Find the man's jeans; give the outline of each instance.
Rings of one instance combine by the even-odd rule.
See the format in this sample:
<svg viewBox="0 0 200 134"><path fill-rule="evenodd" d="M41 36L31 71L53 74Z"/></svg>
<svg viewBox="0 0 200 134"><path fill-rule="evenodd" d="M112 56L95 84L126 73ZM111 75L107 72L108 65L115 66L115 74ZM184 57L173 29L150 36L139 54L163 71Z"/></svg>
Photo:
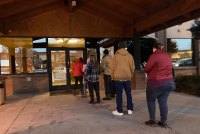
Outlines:
<svg viewBox="0 0 200 134"><path fill-rule="evenodd" d="M124 112L123 111L122 105L123 101L122 97L123 89L123 87L126 93L127 99L127 110L132 110L133 112L133 105L131 91L131 81L127 80L128 81L114 81L115 86L117 91L115 92L117 92L116 95L117 111L120 113Z"/></svg>
<svg viewBox="0 0 200 134"><path fill-rule="evenodd" d="M170 93L174 88L174 81L172 80L167 80L164 84L158 87L153 86L153 85L148 82L147 84L146 93L147 104L149 113L150 120L154 120L155 122L156 103L155 105L156 98L158 101L160 111L160 115L161 117L160 121L165 123L167 121L168 109L167 100Z"/></svg>

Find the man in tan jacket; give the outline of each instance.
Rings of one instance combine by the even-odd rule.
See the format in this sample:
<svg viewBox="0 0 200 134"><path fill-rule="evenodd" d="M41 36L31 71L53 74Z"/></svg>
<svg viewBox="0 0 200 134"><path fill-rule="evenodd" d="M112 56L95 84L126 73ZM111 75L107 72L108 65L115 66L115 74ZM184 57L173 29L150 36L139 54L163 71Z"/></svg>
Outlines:
<svg viewBox="0 0 200 134"><path fill-rule="evenodd" d="M131 79L133 75L135 68L134 60L132 55L124 48L126 42L120 42L118 46L119 49L116 52L113 58L112 70L112 74L111 74L114 81L115 86L117 91L116 92L116 98L117 106L116 110L112 112L114 115L121 116L123 115L122 102L122 97L123 87L125 91L127 98L127 108L128 114L132 114L133 108L132 96L131 91Z"/></svg>
<svg viewBox="0 0 200 134"><path fill-rule="evenodd" d="M103 51L104 55L101 62L100 66L101 68L102 73L103 71L104 77L104 82L105 94L105 98L104 96L103 100L111 100L111 97L115 96L115 92L114 94L112 83L111 76L112 60L111 56L109 56L109 51L106 49Z"/></svg>

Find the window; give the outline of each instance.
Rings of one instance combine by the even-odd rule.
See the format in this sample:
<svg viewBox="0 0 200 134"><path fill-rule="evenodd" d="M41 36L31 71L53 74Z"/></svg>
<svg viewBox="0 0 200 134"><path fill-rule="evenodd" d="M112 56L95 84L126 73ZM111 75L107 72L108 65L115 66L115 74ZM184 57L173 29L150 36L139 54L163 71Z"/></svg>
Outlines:
<svg viewBox="0 0 200 134"><path fill-rule="evenodd" d="M10 72L9 63L9 59L8 48L2 45L0 45L0 65L1 69L0 67L1 72L0 73L3 74L9 74Z"/></svg>
<svg viewBox="0 0 200 134"><path fill-rule="evenodd" d="M15 69L17 74L24 73L34 73L47 72L47 65L46 46L47 46L46 42L46 38L41 38L37 39L33 38L23 38L5 37L1 37L0 40L0 50L1 70L1 74L10 74L12 68L14 72L14 68ZM11 67L12 63L13 65L11 69Z"/></svg>
<svg viewBox="0 0 200 134"><path fill-rule="evenodd" d="M167 42L167 51L171 56L173 60L173 64L175 67L186 66L191 66L193 65L192 60L192 53L193 55L192 46L192 39L168 39Z"/></svg>

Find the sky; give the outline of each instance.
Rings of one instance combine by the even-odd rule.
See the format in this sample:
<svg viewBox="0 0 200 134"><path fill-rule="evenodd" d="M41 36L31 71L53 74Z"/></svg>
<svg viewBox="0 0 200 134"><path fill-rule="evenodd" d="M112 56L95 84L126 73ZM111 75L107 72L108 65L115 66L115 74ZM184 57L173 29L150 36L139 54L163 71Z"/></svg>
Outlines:
<svg viewBox="0 0 200 134"><path fill-rule="evenodd" d="M179 50L191 50L191 39L175 39L177 43L178 49Z"/></svg>
<svg viewBox="0 0 200 134"><path fill-rule="evenodd" d="M46 48L35 48L32 50L39 52L46 52Z"/></svg>

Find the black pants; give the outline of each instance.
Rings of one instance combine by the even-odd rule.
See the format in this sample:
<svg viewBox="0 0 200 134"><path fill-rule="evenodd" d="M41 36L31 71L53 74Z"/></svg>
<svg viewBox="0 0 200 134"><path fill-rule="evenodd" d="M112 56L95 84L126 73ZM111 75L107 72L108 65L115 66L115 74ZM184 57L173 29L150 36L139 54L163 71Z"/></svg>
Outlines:
<svg viewBox="0 0 200 134"><path fill-rule="evenodd" d="M97 101L100 101L100 97L99 88L99 82L88 82L89 90L90 96L92 101L94 101L94 91L95 91L97 99Z"/></svg>
<svg viewBox="0 0 200 134"><path fill-rule="evenodd" d="M115 96L116 92L115 88L114 87L114 83L111 79L111 75L104 75L104 80L105 94L107 96Z"/></svg>
<svg viewBox="0 0 200 134"><path fill-rule="evenodd" d="M105 75L104 73L104 80L105 94L107 96L111 96L112 86L111 75Z"/></svg>
<svg viewBox="0 0 200 134"><path fill-rule="evenodd" d="M76 91L79 87L80 88L82 92L83 90L83 76L74 76L75 82L75 89ZM81 85L78 85L78 81L79 83Z"/></svg>

